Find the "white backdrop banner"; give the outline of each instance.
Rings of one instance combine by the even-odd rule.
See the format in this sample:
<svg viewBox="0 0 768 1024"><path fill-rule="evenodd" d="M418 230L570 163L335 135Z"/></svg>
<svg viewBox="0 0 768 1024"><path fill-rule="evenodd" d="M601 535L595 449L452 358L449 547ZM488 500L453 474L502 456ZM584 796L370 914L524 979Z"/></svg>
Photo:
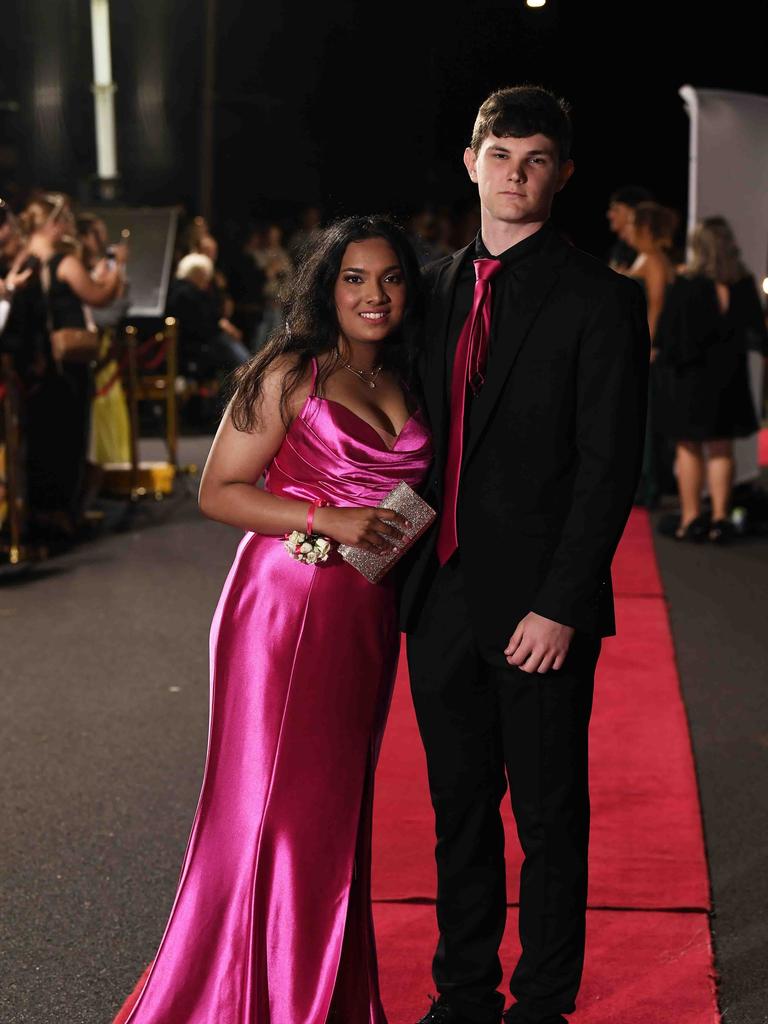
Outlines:
<svg viewBox="0 0 768 1024"><path fill-rule="evenodd" d="M766 275L768 251L768 97L729 91L698 89L686 84L680 89L690 120L690 150L688 224L689 231L701 218L718 215L725 217L732 226L745 262L760 286ZM735 447L737 483L752 479L758 475L757 436L737 441ZM751 379L756 408L760 409L762 386L762 359L752 353L750 357Z"/></svg>

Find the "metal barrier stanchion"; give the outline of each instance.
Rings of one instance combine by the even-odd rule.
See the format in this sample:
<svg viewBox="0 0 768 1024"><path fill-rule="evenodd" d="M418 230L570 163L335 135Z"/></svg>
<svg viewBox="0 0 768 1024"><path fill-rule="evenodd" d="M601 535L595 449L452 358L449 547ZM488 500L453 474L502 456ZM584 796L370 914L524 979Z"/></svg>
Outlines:
<svg viewBox="0 0 768 1024"><path fill-rule="evenodd" d="M176 319L172 317L165 318L166 350L166 438L169 462L178 470L178 406L176 388L176 383L178 372L178 332Z"/></svg>
<svg viewBox="0 0 768 1024"><path fill-rule="evenodd" d="M137 329L130 325L125 328L125 335L127 362L127 400L129 413L130 441L129 447L130 453L129 493L132 501L138 496L139 478L139 427L138 404Z"/></svg>
<svg viewBox="0 0 768 1024"><path fill-rule="evenodd" d="M109 488L114 494L128 495L133 502L150 494L159 500L173 493L175 477L180 473L190 474L196 471L195 465L180 467L178 463L178 400L176 390L178 364L176 319L170 317L165 319L163 329L139 344L137 329L133 326L126 327L124 335L125 339L126 396L129 409L130 437L130 464L113 464L106 467ZM163 403L165 414L164 430L167 461L143 462L140 458L140 431L139 402Z"/></svg>

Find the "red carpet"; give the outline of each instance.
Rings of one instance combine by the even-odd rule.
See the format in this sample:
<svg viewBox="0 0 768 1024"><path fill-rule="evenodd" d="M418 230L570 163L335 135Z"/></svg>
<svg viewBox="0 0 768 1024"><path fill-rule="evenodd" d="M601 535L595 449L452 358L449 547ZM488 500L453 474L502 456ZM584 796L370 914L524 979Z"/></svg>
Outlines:
<svg viewBox="0 0 768 1024"><path fill-rule="evenodd" d="M686 718L681 698L670 631L647 514L634 511L613 566L619 636L605 641L598 674L591 737L592 822L589 935L585 979L575 1023L657 1024L673 1020L679 1024L717 1020L708 920L709 888L697 790ZM415 1021L431 987L429 964L435 940L434 907L400 901L433 899L435 889L434 836L423 755L410 702L406 668L402 660L377 778L373 886L385 1004L392 1024ZM509 900L516 901L521 856L506 800ZM512 910L505 940L505 965L509 970L515 961L516 925Z"/></svg>
<svg viewBox="0 0 768 1024"><path fill-rule="evenodd" d="M760 467L768 468L768 428L762 428L760 431L758 441L758 460Z"/></svg>
<svg viewBox="0 0 768 1024"><path fill-rule="evenodd" d="M663 589L653 547L650 521L648 516L640 510L635 510L629 519L613 563L613 576L615 596L647 596L663 597Z"/></svg>

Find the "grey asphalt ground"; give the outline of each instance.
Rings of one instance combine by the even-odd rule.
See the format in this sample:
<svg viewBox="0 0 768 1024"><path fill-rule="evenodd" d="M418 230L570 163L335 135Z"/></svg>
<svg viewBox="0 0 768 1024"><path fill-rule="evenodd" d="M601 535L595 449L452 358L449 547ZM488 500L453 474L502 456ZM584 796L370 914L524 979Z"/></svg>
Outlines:
<svg viewBox="0 0 768 1024"><path fill-rule="evenodd" d="M109 535L41 565L28 575L0 578L0 789L3 813L0 846L0 1024L107 1024L155 951L167 919L199 791L205 753L208 703L208 627L239 537L238 532L207 522L199 515L193 497L181 495L161 505L148 504L128 532ZM724 550L681 546L659 537L657 543L698 764L716 907L714 926L726 1024L765 1024L768 988L768 820L766 683L768 542L747 541ZM185 439L180 458L203 464L208 439Z"/></svg>
<svg viewBox="0 0 768 1024"><path fill-rule="evenodd" d="M720 1006L725 1024L768 1024L768 538L744 539L727 547L681 544L657 535L655 545L668 604L684 700L689 717L701 799L715 912L712 921L717 966L720 976Z"/></svg>

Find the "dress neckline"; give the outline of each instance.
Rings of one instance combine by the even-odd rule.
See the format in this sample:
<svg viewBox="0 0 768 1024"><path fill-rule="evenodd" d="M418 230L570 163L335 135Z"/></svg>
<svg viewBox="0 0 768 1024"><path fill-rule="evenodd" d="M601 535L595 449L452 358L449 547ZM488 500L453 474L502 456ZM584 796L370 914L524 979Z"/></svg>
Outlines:
<svg viewBox="0 0 768 1024"><path fill-rule="evenodd" d="M334 405L342 409L356 420L366 426L378 439L387 451L391 452L395 450L399 441L418 413L418 408L411 413L400 430L396 435L390 435L393 439L391 446L388 441L373 424L340 401L316 394L316 385L319 368L317 358L312 356L312 370L311 391L299 414L299 418L309 400L313 399Z"/></svg>
<svg viewBox="0 0 768 1024"><path fill-rule="evenodd" d="M357 421L367 427L370 431L380 442L385 449L391 452L395 450L398 443L419 413L418 409L409 415L400 431L395 435L391 435L394 439L391 445L373 424L361 416L348 406L337 400L314 394L309 394L306 401L314 400L333 405L343 410Z"/></svg>

